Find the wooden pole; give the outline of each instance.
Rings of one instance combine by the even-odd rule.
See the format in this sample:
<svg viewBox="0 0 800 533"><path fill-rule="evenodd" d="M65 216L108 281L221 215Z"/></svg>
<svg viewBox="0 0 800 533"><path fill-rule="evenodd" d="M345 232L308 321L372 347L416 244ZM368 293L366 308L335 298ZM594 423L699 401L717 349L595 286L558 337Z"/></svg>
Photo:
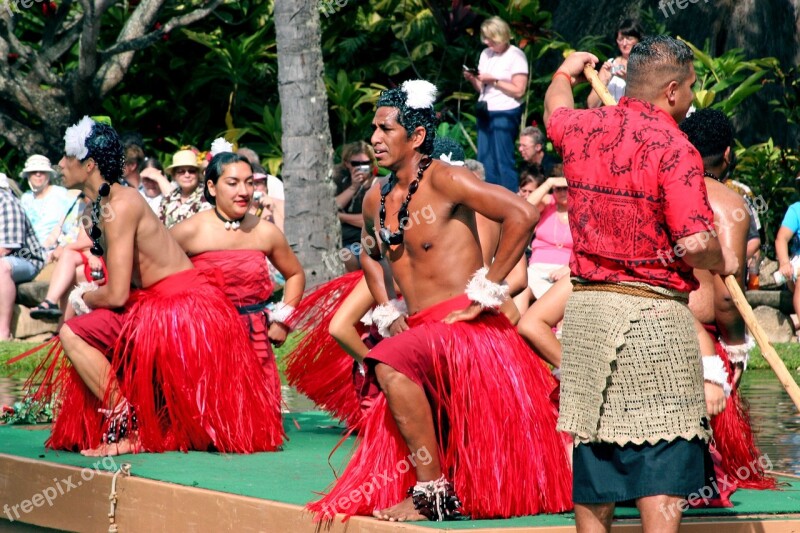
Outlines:
<svg viewBox="0 0 800 533"><path fill-rule="evenodd" d="M736 306L743 318L748 328L756 340L764 357L789 395L796 407L800 412L800 389L785 365L769 342L767 335L758 322L737 280L732 274L724 278L725 284Z"/></svg>
<svg viewBox="0 0 800 533"><path fill-rule="evenodd" d="M723 279L736 306L743 318L747 327L753 335L761 350L762 354L791 398L796 407L800 412L800 389L785 365L769 342L768 337L760 325L744 295L736 277L732 275L728 275ZM597 73L591 65L587 64L584 68L584 74L604 105L616 105L616 101L599 78Z"/></svg>
<svg viewBox="0 0 800 533"><path fill-rule="evenodd" d="M590 83L593 89L598 95L601 101L604 105L611 106L616 105L617 103L613 96L609 92L606 85L600 80L598 75L594 68L588 63L584 68L584 75Z"/></svg>

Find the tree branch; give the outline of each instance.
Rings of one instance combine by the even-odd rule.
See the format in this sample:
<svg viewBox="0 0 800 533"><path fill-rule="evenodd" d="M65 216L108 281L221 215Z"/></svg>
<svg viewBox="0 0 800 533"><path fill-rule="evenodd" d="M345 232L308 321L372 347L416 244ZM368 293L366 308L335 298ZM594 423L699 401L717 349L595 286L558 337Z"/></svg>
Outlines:
<svg viewBox="0 0 800 533"><path fill-rule="evenodd" d="M182 16L172 18L159 29L144 35L128 40L119 42L107 49L100 52L102 58L106 58L118 54L130 51L138 51L154 43L164 35L174 30L191 24L198 21L207 16L221 4L223 0L212 0L207 7L195 10Z"/></svg>
<svg viewBox="0 0 800 533"><path fill-rule="evenodd" d="M26 125L13 119L4 113L0 113L0 126L3 130L3 137L13 146L23 153L48 153L48 148L46 145L44 137L41 133Z"/></svg>
<svg viewBox="0 0 800 533"><path fill-rule="evenodd" d="M158 30L145 34L146 30L151 27L158 10L148 13L143 12L142 17L137 17L135 12L128 20L121 33L117 43L99 54L105 60L97 74L96 81L99 85L99 92L101 98L121 82L130 65L135 51L140 50L152 44L168 32L191 24L207 16L222 3L222 0L211 0L207 6L171 19ZM146 4L157 3L156 0L149 2L144 2L138 7L137 11Z"/></svg>

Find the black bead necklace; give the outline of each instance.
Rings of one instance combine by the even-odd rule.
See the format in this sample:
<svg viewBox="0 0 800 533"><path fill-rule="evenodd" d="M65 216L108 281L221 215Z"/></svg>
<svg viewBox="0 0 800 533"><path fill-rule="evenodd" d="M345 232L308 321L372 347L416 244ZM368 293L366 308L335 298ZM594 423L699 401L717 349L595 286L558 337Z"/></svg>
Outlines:
<svg viewBox="0 0 800 533"><path fill-rule="evenodd" d="M403 243L405 227L408 223L408 205L413 195L417 191L424 172L428 168L432 162L431 157L425 156L419 164L417 177L408 185L408 193L398 212L398 230L394 233L385 227L385 219L386 215L385 202L386 197L397 181L393 175L389 182L382 191L380 203L379 220L380 225L379 236L381 240L388 245L395 246Z"/></svg>
<svg viewBox="0 0 800 533"><path fill-rule="evenodd" d="M109 196L111 189L110 185L106 181L98 188L98 194L92 204L91 217L92 225L89 231L89 236L93 242L90 252L95 256L100 257L104 255L104 250L100 242L102 232L99 226L101 208L100 204L102 198Z"/></svg>

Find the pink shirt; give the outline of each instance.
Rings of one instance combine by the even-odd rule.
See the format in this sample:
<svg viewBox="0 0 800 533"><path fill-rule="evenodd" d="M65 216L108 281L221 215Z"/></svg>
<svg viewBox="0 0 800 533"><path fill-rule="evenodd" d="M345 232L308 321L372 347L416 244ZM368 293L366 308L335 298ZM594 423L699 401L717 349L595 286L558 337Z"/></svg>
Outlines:
<svg viewBox="0 0 800 533"><path fill-rule="evenodd" d="M551 203L542 210L541 218L536 228L536 233L531 245L532 253L529 264L538 263L560 264L568 265L573 247L573 242L569 224L561 222L557 213L557 206L555 199L551 197Z"/></svg>

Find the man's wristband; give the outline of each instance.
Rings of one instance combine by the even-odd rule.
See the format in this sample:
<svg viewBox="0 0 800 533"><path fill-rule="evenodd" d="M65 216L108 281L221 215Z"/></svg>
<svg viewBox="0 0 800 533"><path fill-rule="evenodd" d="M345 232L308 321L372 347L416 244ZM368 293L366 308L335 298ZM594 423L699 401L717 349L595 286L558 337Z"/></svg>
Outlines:
<svg viewBox="0 0 800 533"><path fill-rule="evenodd" d="M731 387L728 383L728 373L722 360L719 356L715 355L702 357L703 369L703 377L705 381L721 386L725 394L726 398L730 396L731 392Z"/></svg>
<svg viewBox="0 0 800 533"><path fill-rule="evenodd" d="M269 321L273 323L277 323L281 324L291 331L294 330L290 323L290 316L295 312L295 307L283 302L278 302L269 313Z"/></svg>
<svg viewBox="0 0 800 533"><path fill-rule="evenodd" d="M376 306L372 311L371 318L373 323L377 328L379 333L382 337L387 338L391 336L390 327L396 320L403 316L407 316L407 306L404 300L394 299L386 303Z"/></svg>
<svg viewBox="0 0 800 533"><path fill-rule="evenodd" d="M742 364L744 369L746 370L750 352L755 346L754 339L749 334L745 334L745 343L737 345L727 345L721 338L719 342L723 348L724 348L728 355L729 360L731 364Z"/></svg>
<svg viewBox="0 0 800 533"><path fill-rule="evenodd" d="M495 309L499 308L508 297L509 291L508 283L495 283L487 279L488 268L484 267L476 272L470 280L466 288L466 294L470 300L481 305L481 308L486 309L488 308Z"/></svg>
<svg viewBox="0 0 800 533"><path fill-rule="evenodd" d="M551 79L551 82L557 80L555 79L559 76L564 76L567 80L571 87L572 85L572 76L566 72L558 70L554 73L554 74Z"/></svg>

